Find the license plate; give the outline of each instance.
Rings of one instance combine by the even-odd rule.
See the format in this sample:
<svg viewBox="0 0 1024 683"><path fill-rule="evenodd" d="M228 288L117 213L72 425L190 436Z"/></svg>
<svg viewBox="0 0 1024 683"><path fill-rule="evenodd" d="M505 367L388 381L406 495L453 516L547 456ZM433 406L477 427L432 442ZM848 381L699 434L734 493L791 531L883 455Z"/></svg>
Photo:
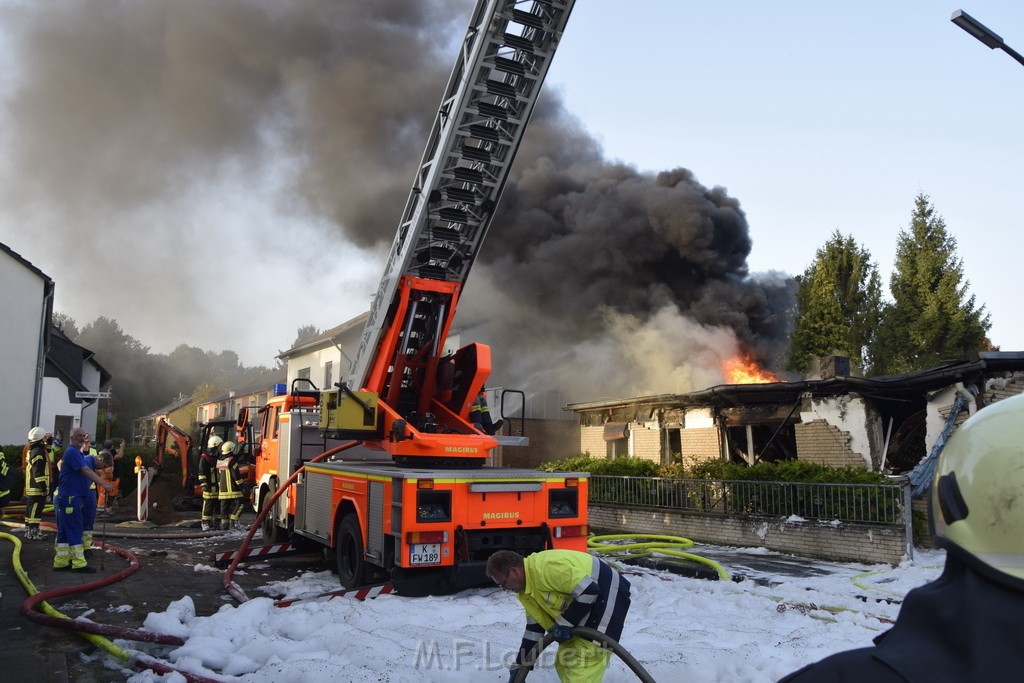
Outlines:
<svg viewBox="0 0 1024 683"><path fill-rule="evenodd" d="M440 552L441 544L437 543L431 544L410 544L410 565L436 564L440 564Z"/></svg>

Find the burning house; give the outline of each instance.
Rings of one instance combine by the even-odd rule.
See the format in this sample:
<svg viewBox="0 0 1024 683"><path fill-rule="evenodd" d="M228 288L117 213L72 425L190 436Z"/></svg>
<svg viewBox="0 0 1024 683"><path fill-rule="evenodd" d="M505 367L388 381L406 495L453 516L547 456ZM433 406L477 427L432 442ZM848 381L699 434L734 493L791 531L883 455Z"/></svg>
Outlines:
<svg viewBox="0 0 1024 683"><path fill-rule="evenodd" d="M718 458L747 463L797 459L839 467L851 466L889 473L906 473L931 451L948 419L960 422L980 407L1024 391L1024 352L985 352L975 360L952 361L931 369L892 376L868 378L849 376L849 361L842 357L823 359L821 378L785 382L745 361L735 361L727 376L731 383L683 394L668 394L569 404L566 409L579 415L581 451L596 457L635 456L662 463L681 462L687 465Z"/></svg>

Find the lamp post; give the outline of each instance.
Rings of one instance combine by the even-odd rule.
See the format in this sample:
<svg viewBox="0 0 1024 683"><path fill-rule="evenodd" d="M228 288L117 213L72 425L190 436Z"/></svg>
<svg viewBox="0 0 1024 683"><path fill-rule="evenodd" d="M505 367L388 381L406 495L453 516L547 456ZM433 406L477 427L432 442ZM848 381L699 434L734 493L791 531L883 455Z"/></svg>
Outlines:
<svg viewBox="0 0 1024 683"><path fill-rule="evenodd" d="M955 10L951 17L951 21L991 49L1000 48L1024 66L1024 56L1014 50L1005 44L1002 38L962 10Z"/></svg>

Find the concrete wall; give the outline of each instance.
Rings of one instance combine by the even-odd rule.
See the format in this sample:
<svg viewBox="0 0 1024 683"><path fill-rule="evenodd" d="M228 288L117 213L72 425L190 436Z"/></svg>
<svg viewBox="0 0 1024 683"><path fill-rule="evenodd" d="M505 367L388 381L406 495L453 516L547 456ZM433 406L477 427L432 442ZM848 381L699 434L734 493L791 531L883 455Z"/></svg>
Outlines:
<svg viewBox="0 0 1024 683"><path fill-rule="evenodd" d="M682 536L703 543L745 547L763 547L773 551L833 561L851 561L871 564L880 563L895 565L902 561L907 553L906 535L902 527L876 525L793 522L775 518L739 517L724 517L699 513L649 508L630 508L590 504L589 523L594 533L645 533Z"/></svg>

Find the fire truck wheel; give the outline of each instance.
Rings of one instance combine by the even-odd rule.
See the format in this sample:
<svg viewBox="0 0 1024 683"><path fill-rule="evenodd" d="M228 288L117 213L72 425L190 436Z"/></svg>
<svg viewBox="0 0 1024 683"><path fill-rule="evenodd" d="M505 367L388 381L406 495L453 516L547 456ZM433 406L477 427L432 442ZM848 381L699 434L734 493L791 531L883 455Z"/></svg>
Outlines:
<svg viewBox="0 0 1024 683"><path fill-rule="evenodd" d="M277 525L275 511L271 510L264 518L261 525L262 533L265 542L271 544L283 543L287 538L286 531ZM278 487L276 481L271 480L269 483L266 491L262 493L260 503L260 510L262 511L266 502L276 493ZM275 510L278 504L275 503Z"/></svg>
<svg viewBox="0 0 1024 683"><path fill-rule="evenodd" d="M361 531L356 514L349 513L340 520L335 536L335 548L339 581L344 588L350 589L364 584L366 568L363 555L364 551Z"/></svg>

